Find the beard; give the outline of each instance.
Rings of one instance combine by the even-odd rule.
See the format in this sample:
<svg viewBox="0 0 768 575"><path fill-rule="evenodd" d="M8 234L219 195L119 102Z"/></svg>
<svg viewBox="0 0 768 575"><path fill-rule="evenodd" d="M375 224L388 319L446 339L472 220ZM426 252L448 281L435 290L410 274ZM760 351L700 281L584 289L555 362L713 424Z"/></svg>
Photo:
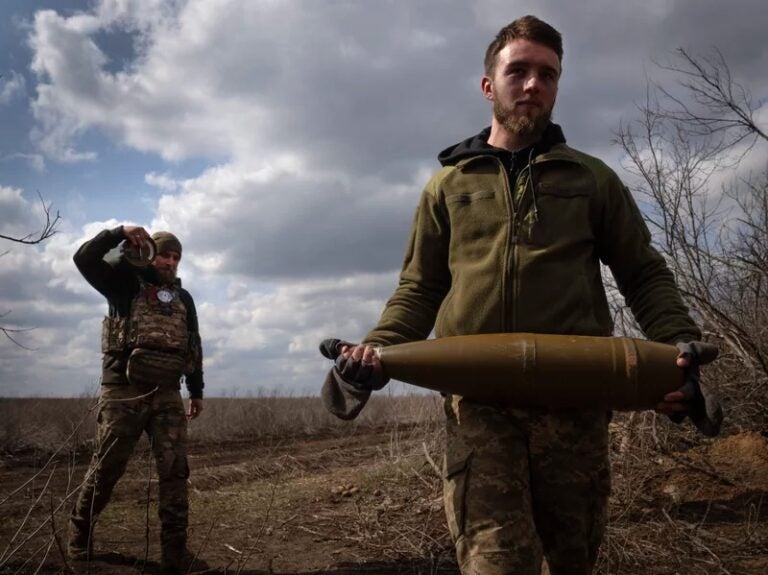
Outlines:
<svg viewBox="0 0 768 575"><path fill-rule="evenodd" d="M496 119L506 130L512 134L536 141L542 136L552 117L552 108L542 110L539 114L531 116L523 114L516 113L512 107L508 107L497 100L493 100L493 112Z"/></svg>
<svg viewBox="0 0 768 575"><path fill-rule="evenodd" d="M171 269L161 268L155 268L157 276L164 285L169 285L173 283L176 279L176 275L175 271Z"/></svg>

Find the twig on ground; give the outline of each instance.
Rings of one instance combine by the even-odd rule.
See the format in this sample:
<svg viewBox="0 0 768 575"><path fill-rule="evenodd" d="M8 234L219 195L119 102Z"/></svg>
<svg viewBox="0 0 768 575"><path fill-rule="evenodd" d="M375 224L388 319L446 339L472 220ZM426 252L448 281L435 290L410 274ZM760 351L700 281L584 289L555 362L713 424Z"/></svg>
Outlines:
<svg viewBox="0 0 768 575"><path fill-rule="evenodd" d="M430 455L427 447L426 442L422 441L422 445L425 457L437 476L438 477L442 477L442 473L440 469L436 464L433 459Z"/></svg>
<svg viewBox="0 0 768 575"><path fill-rule="evenodd" d="M63 547L56 525L54 504L53 503L53 495L51 492L49 501L50 513L50 519L52 531L52 536L54 539L66 570L70 573L75 573L68 561L67 555Z"/></svg>
<svg viewBox="0 0 768 575"><path fill-rule="evenodd" d="M237 566L236 575L240 575L243 569L252 556L256 546L261 540L266 530L266 525L269 520L272 508L274 504L276 491L277 487L278 475L276 475L272 482L268 503L265 515L256 537L254 545L240 558L238 559Z"/></svg>
<svg viewBox="0 0 768 575"><path fill-rule="evenodd" d="M145 523L144 546L144 559L142 564L141 573L143 575L148 560L150 541L150 513L151 491L151 477L154 442L154 438L150 436L148 453L147 458L147 475L145 507Z"/></svg>
<svg viewBox="0 0 768 575"><path fill-rule="evenodd" d="M26 574L25 568L32 560L35 557L47 546L50 546L51 542L49 539L44 541L41 545L34 549L33 553L22 563L14 573L14 575L18 575L23 573ZM6 571L1 571L2 573L6 573Z"/></svg>
<svg viewBox="0 0 768 575"><path fill-rule="evenodd" d="M54 474L56 468L55 465L46 482L37 498L34 501L28 508L24 518L16 531L9 541L4 551L0 557L0 568L15 554L24 542L8 554L11 547L25 526L33 510L38 504L46 492Z"/></svg>
<svg viewBox="0 0 768 575"><path fill-rule="evenodd" d="M49 519L47 517L42 523L29 534L27 536L8 556L0 560L0 570L4 567L12 556L25 544L30 540L48 523ZM55 509L53 513L57 513L70 498L73 495L78 492L83 485L88 481L95 471L95 465L86 475L82 482L71 491L65 494L65 495ZM107 449L105 452L105 456L111 449L114 444L114 441ZM90 532L89 534L89 546L90 544ZM88 563L88 569L90 565L90 560Z"/></svg>
<svg viewBox="0 0 768 575"><path fill-rule="evenodd" d="M43 566L49 554L51 548L54 542L55 536L54 534L54 538L50 539L47 547L36 569L32 575L37 575L37 574Z"/></svg>
<svg viewBox="0 0 768 575"><path fill-rule="evenodd" d="M30 483L36 479L39 475L43 473L63 448L71 439L86 420L89 414L101 405L100 400L90 408L82 419L78 423L70 434L61 444L48 459L41 469L21 485L0 501L0 507L11 498L23 489Z"/></svg>

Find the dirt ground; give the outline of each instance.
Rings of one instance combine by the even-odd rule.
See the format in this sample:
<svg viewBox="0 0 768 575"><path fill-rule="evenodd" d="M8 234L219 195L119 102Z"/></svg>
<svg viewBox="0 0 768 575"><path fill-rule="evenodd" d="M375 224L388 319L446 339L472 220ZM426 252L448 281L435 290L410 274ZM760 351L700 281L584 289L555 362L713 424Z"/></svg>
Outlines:
<svg viewBox="0 0 768 575"><path fill-rule="evenodd" d="M438 442L417 425L300 437L192 446L190 456L190 548L208 563L208 573L279 574L438 574L457 573L442 511ZM615 459L611 522L598 565L600 574L768 575L768 439L759 433L741 433L677 452L656 452L647 460ZM60 549L66 539L66 515L72 500L61 501L79 484L87 466L86 454L63 456L50 463L32 453L7 454L0 461L0 573L159 573L159 551L155 480L146 445L141 444L95 531L95 560L76 564L66 562Z"/></svg>

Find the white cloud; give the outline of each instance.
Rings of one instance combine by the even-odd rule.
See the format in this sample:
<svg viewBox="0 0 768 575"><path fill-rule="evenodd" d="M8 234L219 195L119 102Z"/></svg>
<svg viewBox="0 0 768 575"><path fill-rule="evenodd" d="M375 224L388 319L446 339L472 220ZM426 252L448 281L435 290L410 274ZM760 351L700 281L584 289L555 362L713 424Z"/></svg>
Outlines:
<svg viewBox="0 0 768 575"><path fill-rule="evenodd" d="M35 138L42 151L61 162L93 158L93 151L77 151L77 139L89 130L99 130L136 149L159 154L168 161L201 156L241 161L270 152L283 153L300 146L318 156L337 151L342 156L360 148L351 142L335 142L331 131L341 129L353 135L352 126L335 123L337 115L357 115L374 128L387 129L394 117L411 123L412 128L431 119L432 115L411 115L401 102L383 96L383 91L428 68L430 55L439 53L449 39L434 27L408 26L409 7L379 9L366 5L332 5L304 2L192 1L174 4L172 10L153 10L154 2L101 2L92 14L80 14L67 18L50 11L37 12L30 41L35 54L32 67L40 79L33 109L39 128ZM96 43L97 35L117 30L127 31L135 35L136 56L123 69L113 73L106 70L109 58ZM426 85L410 96L415 102L442 97L441 85ZM384 27L375 19L379 11L389 20Z"/></svg>
<svg viewBox="0 0 768 575"><path fill-rule="evenodd" d="M13 70L10 70L10 77L6 79L5 77L0 78L0 105L4 105L9 103L17 97L21 97L26 92L26 82L24 77L20 74Z"/></svg>
<svg viewBox="0 0 768 575"><path fill-rule="evenodd" d="M390 163L412 159L451 141L435 137L455 125L479 127L487 121L487 111L477 91L483 49L500 25L525 12L537 13L563 30L567 49L559 112L579 134L610 131L644 89L643 65L680 45L709 46L711 41L696 34L694 6L708 14L719 9L710 1L694 3L659 0L629 7L599 0L572 7L550 0L509 4L499 1L391 3L252 2L241 0L196 0L165 2L158 0L101 0L90 12L64 17L52 11L37 12L30 42L35 53L32 68L41 78L33 108L40 127L35 136L41 151L61 161L93 160L95 152L77 149L78 138L90 130L99 130L123 144L173 161L198 157L241 163L266 155L299 154L312 166L333 164L346 169L374 169L381 152L387 153ZM110 56L102 50L103 36L118 32L132 34L134 51L118 71L109 71ZM720 31L730 53L750 43L730 29ZM766 63L757 41L743 57L753 67ZM757 2L740 3L738 14L756 11ZM613 24L593 28L596 13ZM599 147L608 143L609 138L588 144ZM473 79L466 86L456 75ZM755 24L748 23L749 34L755 34Z"/></svg>
<svg viewBox="0 0 768 575"><path fill-rule="evenodd" d="M375 177L360 177L305 169L300 160L292 157L279 157L260 165L227 164L208 169L200 177L179 182L180 192L160 197L153 229L171 229L180 236L194 258L194 263L206 271L247 276L263 280L279 278L336 277L363 271L392 270L400 265L414 208L426 177L421 171L409 182L394 184Z"/></svg>
<svg viewBox="0 0 768 575"><path fill-rule="evenodd" d="M38 156L61 162L91 161L89 171L101 168L99 160L126 149L138 152L125 163L134 169L137 155L150 158L142 182L157 190L147 228L174 230L185 244L181 275L198 303L204 340L209 392L232 388L318 389L326 364L315 350L320 338L331 336L358 339L372 326L395 283L418 193L436 166L436 152L488 125L489 110L478 89L483 51L500 26L524 13L536 13L562 29L566 43L565 72L556 113L571 144L611 160L618 154L610 139L618 121L636 114L632 103L643 97L648 59L678 45L701 46L722 39L755 89L756 100L764 97L761 19L739 18L740 26L722 26L712 10L758 12L758 1L720 8L712 0L656 0L644 3L476 0L420 0L413 2L317 2L313 0L100 0L73 16L51 10L36 12L29 39L37 81L32 107ZM107 304L81 277L70 261L79 243L119 221L110 219L61 233L34 251L14 252L2 260L0 309L11 309L21 325L38 326L29 336L43 351L39 367L26 366L18 350L0 347L0 381L31 382L57 376L78 389L99 376L98 324ZM17 189L0 187L0 225L11 225L5 214L35 213ZM594 27L598 17L610 25ZM104 140L116 148L103 151Z"/></svg>
<svg viewBox="0 0 768 575"><path fill-rule="evenodd" d="M100 326L107 307L106 301L84 280L74 265L72 258L79 245L102 229L115 227L119 222L113 221L93 222L77 232L62 231L37 246L14 246L1 258L0 279L3 289L0 293L0 313L8 313L1 321L7 326L29 330L19 334L17 338L25 347L32 348L32 352L14 345L9 341L0 339L0 395L66 395L79 392L98 380L100 373ZM16 197L19 190L0 189L0 198Z"/></svg>
<svg viewBox="0 0 768 575"><path fill-rule="evenodd" d="M145 175L145 182L150 185L160 189L164 191L173 192L177 190L180 183L167 174L158 174L154 172L151 172Z"/></svg>
<svg viewBox="0 0 768 575"><path fill-rule="evenodd" d="M242 291L234 290L223 303L204 303L199 308L210 391L220 393L222 382L240 382L241 387L248 384L266 389L281 389L287 392L300 390L317 391L322 382L323 370L329 368L317 351L319 342L326 337L342 337L359 340L376 320L384 302L385 293L393 288L397 277L390 273L315 282L300 281L277 284L264 289L251 286Z"/></svg>
<svg viewBox="0 0 768 575"><path fill-rule="evenodd" d="M0 161L5 162L10 162L16 160L20 160L25 161L35 172L44 172L46 168L45 159L42 154L13 153L1 158Z"/></svg>
<svg viewBox="0 0 768 575"><path fill-rule="evenodd" d="M180 275L196 300L205 350L208 393L230 392L234 385L242 392L260 387L266 390L281 390L286 393L313 393L320 387L323 371L328 367L316 350L320 340L327 337L361 338L376 320L387 295L396 283L394 272L348 276L325 280L298 280L273 283L223 275L196 265L197 256L194 251L181 262ZM4 257L0 277L4 289L0 299L0 310L12 311L5 325L33 329L20 335L20 342L36 351L31 352L0 341L0 395L62 395L82 391L98 379L100 372L99 337L101 318L106 311L106 301L86 283L73 264L72 257L78 246L102 230L116 227L121 222L110 220L91 223L76 232L61 232L40 246L14 250ZM4 206L26 206L19 190L0 188ZM28 362L32 352L36 361Z"/></svg>
<svg viewBox="0 0 768 575"><path fill-rule="evenodd" d="M80 239L71 233L61 232L36 246L5 245L9 250L0 260L0 284L4 285L0 297L0 313L6 314L0 321L7 327L28 330L14 336L26 349L18 347L8 340L0 338L0 395L67 395L81 391L99 376L98 355L100 316L105 306L97 295L80 277L72 261L72 256ZM0 188L0 198L9 198L8 188ZM18 205L17 190L12 190L11 198L15 197ZM21 199L21 207L30 207Z"/></svg>
<svg viewBox="0 0 768 575"><path fill-rule="evenodd" d="M39 223L34 216L33 211L33 206L23 197L21 189L4 186L0 185L0 235L8 236L14 238L23 238L33 233L39 227Z"/></svg>

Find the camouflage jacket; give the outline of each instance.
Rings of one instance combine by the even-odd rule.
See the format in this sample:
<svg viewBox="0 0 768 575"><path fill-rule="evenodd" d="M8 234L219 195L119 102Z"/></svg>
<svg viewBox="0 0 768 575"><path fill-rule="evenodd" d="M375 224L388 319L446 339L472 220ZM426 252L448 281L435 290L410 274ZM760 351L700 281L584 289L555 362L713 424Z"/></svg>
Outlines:
<svg viewBox="0 0 768 575"><path fill-rule="evenodd" d="M690 317L663 257L650 245L651 236L630 193L615 173L601 161L567 146L559 127L551 123L542 141L520 157L487 144L489 129L439 155L444 167L430 179L418 205L398 285L375 328L363 341L386 345L427 338L434 326L436 337L501 332L525 332L606 336L613 334L613 323L601 274L601 262L608 266L637 322L651 340L667 342L700 338L700 331Z"/></svg>
<svg viewBox="0 0 768 575"><path fill-rule="evenodd" d="M153 267L138 269L123 260L122 256L112 257L108 253L119 245L125 238L121 227L110 230L104 230L78 248L73 259L78 269L91 286L104 295L108 302L108 316L113 317L129 317L133 300L140 288L140 284L138 274L142 274L145 282L152 284L157 282ZM128 351L103 353L102 383L126 383L126 364L128 355ZM202 350L200 350L195 369L184 378L191 398L202 398L204 386L202 364ZM180 297L187 311L187 326L190 332L199 334L199 326L194 302L191 295L179 285Z"/></svg>

